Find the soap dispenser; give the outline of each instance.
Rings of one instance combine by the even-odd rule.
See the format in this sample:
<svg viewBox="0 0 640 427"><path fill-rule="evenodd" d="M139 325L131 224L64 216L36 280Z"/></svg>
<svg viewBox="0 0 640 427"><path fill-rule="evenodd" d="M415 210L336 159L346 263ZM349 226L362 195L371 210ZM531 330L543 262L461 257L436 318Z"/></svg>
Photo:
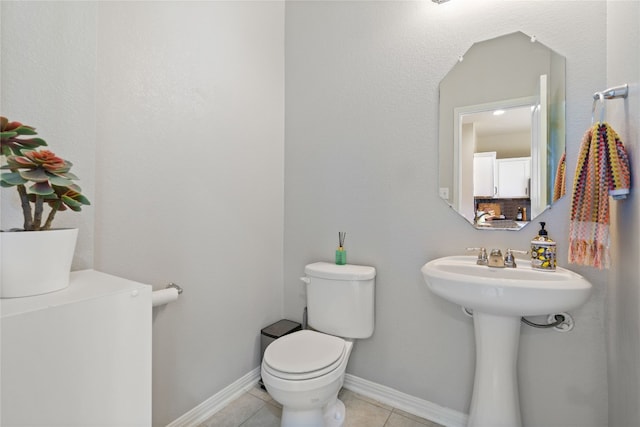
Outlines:
<svg viewBox="0 0 640 427"><path fill-rule="evenodd" d="M523 209L522 207L518 207L517 210L516 221L523 221Z"/></svg>
<svg viewBox="0 0 640 427"><path fill-rule="evenodd" d="M540 222L541 228L536 237L531 242L531 257L532 255L531 264L532 268L550 271L555 271L556 267L556 242L551 239L548 235L548 233L545 229L546 222Z"/></svg>

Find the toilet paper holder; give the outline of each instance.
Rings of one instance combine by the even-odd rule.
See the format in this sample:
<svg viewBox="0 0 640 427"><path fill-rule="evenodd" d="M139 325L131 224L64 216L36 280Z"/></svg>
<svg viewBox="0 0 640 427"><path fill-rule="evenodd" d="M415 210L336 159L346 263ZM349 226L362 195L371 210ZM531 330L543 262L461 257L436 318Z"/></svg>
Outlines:
<svg viewBox="0 0 640 427"><path fill-rule="evenodd" d="M166 289L171 288L175 288L178 292L179 295L183 293L183 289L178 285L175 283L171 282L167 284Z"/></svg>

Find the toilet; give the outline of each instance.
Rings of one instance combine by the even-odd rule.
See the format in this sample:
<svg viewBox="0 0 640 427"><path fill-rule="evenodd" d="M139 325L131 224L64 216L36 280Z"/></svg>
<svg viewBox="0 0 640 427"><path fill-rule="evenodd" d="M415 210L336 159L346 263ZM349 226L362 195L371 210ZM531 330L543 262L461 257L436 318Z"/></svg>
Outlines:
<svg viewBox="0 0 640 427"><path fill-rule="evenodd" d="M271 397L282 405L281 427L340 427L345 423L345 405L336 397L343 384L346 368L355 340L371 337L374 329L374 290L376 271L374 267L355 265L338 265L321 261L305 266L305 276L300 279L306 284L308 323L311 328L286 335L272 342L265 350L261 369L263 383Z"/></svg>

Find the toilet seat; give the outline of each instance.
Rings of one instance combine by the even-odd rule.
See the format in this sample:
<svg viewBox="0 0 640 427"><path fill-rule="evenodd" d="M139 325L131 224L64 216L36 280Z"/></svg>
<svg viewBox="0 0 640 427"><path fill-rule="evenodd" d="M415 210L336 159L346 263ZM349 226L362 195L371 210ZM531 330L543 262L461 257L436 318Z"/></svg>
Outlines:
<svg viewBox="0 0 640 427"><path fill-rule="evenodd" d="M347 354L345 341L341 338L309 330L303 330L285 336L271 343L265 351L263 367L272 375L281 379L295 381L308 380L328 374L338 368L342 363Z"/></svg>

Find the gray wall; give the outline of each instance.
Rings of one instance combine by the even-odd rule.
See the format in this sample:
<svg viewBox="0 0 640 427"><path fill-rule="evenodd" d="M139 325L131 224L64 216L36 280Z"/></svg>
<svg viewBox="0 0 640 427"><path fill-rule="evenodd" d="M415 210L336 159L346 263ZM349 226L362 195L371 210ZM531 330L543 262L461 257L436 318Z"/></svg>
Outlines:
<svg viewBox="0 0 640 427"><path fill-rule="evenodd" d="M468 411L473 375L474 350L472 322L458 308L432 295L426 288L419 269L428 260L445 255L464 253L465 246L526 248L537 231L535 225L517 233L477 231L447 207L437 194L438 83L473 42L520 30L533 36L567 58L568 177L573 176L579 143L590 122L591 94L606 85L605 68L606 31L602 18L606 12L605 2L553 2L453 1L440 5L430 2L289 2L286 9L285 282L285 316L299 320L305 296L298 278L307 262L332 259L337 231L347 231L348 262L377 267L376 329L373 338L357 342L347 372L462 412ZM607 424L606 358L604 332L605 273L576 267L594 283L593 295L585 306L573 312L577 328L566 334L523 327L519 371L524 425L599 427ZM540 217L560 246L560 264L567 266L568 197Z"/></svg>
<svg viewBox="0 0 640 427"><path fill-rule="evenodd" d="M607 87L628 83L630 87L629 97L625 100L607 101L607 119L619 134L629 153L632 161L632 191L628 200L612 203L612 265L609 284L608 306L609 396L610 405L609 427L640 426L640 372L639 368L640 352L640 321L639 302L640 265L639 261L640 209L637 191L640 186L640 154L640 100L638 91L640 80L640 58L638 54L640 43L640 3L635 1L612 1L607 3Z"/></svg>
<svg viewBox="0 0 640 427"><path fill-rule="evenodd" d="M166 425L259 365L261 328L279 319L282 312L284 95L284 3L259 2L105 2L100 4L98 42L98 91L96 237L96 269L162 287L171 280L183 286L185 292L175 304L154 310L153 334L153 425Z"/></svg>

